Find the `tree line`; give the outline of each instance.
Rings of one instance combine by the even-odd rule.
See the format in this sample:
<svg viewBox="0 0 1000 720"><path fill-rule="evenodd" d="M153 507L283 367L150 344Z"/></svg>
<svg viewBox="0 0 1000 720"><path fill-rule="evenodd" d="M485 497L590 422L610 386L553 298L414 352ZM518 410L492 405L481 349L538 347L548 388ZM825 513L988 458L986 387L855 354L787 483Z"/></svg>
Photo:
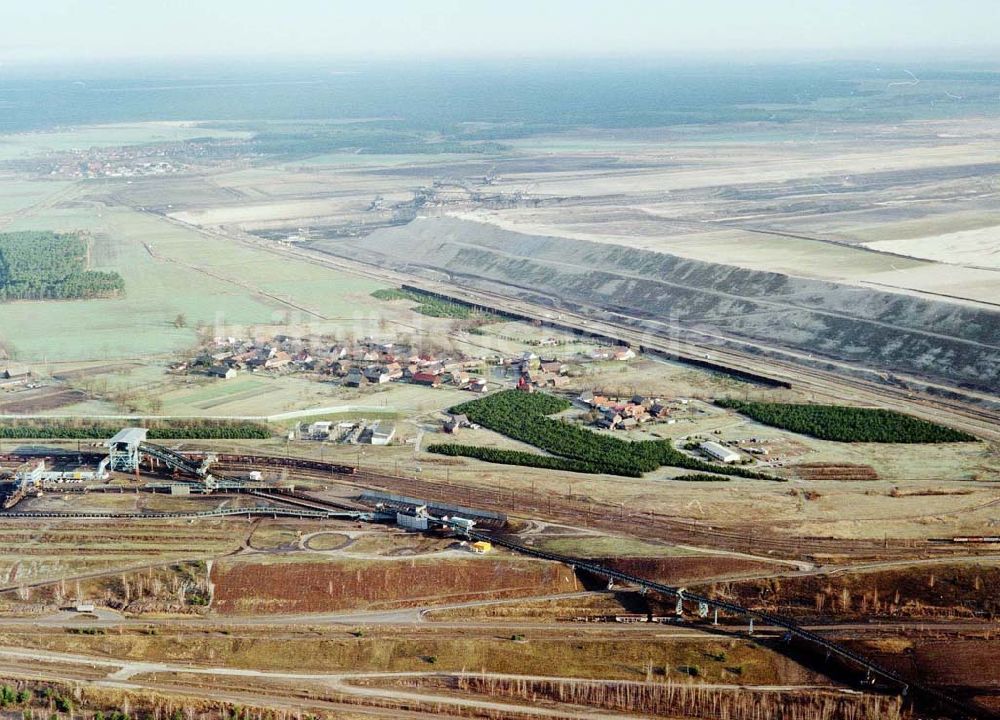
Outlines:
<svg viewBox="0 0 1000 720"><path fill-rule="evenodd" d="M845 442L902 443L939 443L976 441L976 437L967 433L891 410L815 404L791 404L747 401L725 398L715 401L719 406L737 411L760 423L825 440Z"/></svg>
<svg viewBox="0 0 1000 720"><path fill-rule="evenodd" d="M430 452L443 455L468 457L487 462L499 464L533 467L571 472L594 474L602 472L600 468L592 464L566 458L547 455L542 455L519 451L468 445L446 443L444 444L432 444L426 449Z"/></svg>
<svg viewBox="0 0 1000 720"><path fill-rule="evenodd" d="M0 301L15 300L78 299L115 296L125 291L124 281L118 273L86 269L87 244L84 239L76 235L58 234L46 231L28 231L0 234Z"/></svg>
<svg viewBox="0 0 1000 720"><path fill-rule="evenodd" d="M453 407L451 412L465 414L470 421L555 455L575 461L580 471L635 477L665 466L758 479L776 480L777 478L740 467L718 466L690 457L675 448L670 440L628 441L594 432L565 421L548 417L569 408L571 404L564 399L541 393L530 394L511 389ZM497 452L488 453L492 457L525 461L513 463L536 466L536 456L525 453L527 458ZM473 455L462 451L469 446L454 446L447 454L468 454L471 458L485 453L485 449L475 447Z"/></svg>
<svg viewBox="0 0 1000 720"><path fill-rule="evenodd" d="M181 439L268 439L272 434L268 427L259 423L247 422L212 421L191 420L166 422L158 421L146 423L149 428L148 438L152 440ZM0 439L45 439L100 440L109 439L118 432L121 426L102 423L80 423L53 421L19 421L0 425Z"/></svg>

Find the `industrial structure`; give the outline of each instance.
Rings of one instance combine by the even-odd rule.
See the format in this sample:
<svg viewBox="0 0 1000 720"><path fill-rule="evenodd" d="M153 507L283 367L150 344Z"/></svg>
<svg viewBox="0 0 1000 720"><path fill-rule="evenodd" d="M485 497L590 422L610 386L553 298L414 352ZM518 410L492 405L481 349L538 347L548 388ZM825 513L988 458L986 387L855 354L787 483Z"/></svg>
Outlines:
<svg viewBox="0 0 1000 720"><path fill-rule="evenodd" d="M573 568L607 580L609 588L621 582L675 601L676 617L690 611L701 621L717 623L720 613L746 620L752 635L754 621L783 630L787 640L797 639L829 658L833 655L861 670L869 685L876 677L905 694L914 690L928 699L960 711L959 717L975 717L964 713L964 706L931 687L913 681L856 651L781 616L643 578L589 560L541 550L505 534L506 515L366 490L361 496L359 505L348 506L339 501L316 497L299 491L250 485L220 474L210 475L207 469L214 459L211 455L185 455L146 441L147 431L143 428L126 428L108 442L109 453L103 464L105 468L117 460L125 466L138 468L144 457L162 463L174 471L176 480L198 489L246 493L277 504L243 507L225 505L206 511L147 512L60 512L52 511L4 512L4 518L65 518L141 520L177 518L256 517L289 517L317 520L336 519L375 522L396 521L398 525L417 530L445 529L465 539L471 552L486 553L498 546L533 558L563 563ZM247 456L218 456L226 465L256 465L265 460L337 473L341 469L356 470L312 460ZM23 482L39 482L47 464L35 458L18 469ZM482 528L492 526L496 530L484 532Z"/></svg>
<svg viewBox="0 0 1000 720"><path fill-rule="evenodd" d="M109 449L108 456L111 470L121 472L134 472L139 468L140 458L140 445L146 441L148 434L148 428L130 427L121 430L105 444Z"/></svg>
<svg viewBox="0 0 1000 720"><path fill-rule="evenodd" d="M21 485L26 489L40 486L44 483L74 483L105 480L109 477L107 469L109 462L108 458L103 459L96 468L73 462L63 462L49 458L40 458L28 461L18 468L14 475L15 484Z"/></svg>
<svg viewBox="0 0 1000 720"><path fill-rule="evenodd" d="M739 462L741 457L738 453L714 441L706 441L699 444L699 449L705 454L713 459L724 463L731 464Z"/></svg>
<svg viewBox="0 0 1000 720"><path fill-rule="evenodd" d="M403 509L398 510L396 514L396 522L398 526L409 529L423 531L428 530L430 517L428 513L426 505L420 505L409 510Z"/></svg>

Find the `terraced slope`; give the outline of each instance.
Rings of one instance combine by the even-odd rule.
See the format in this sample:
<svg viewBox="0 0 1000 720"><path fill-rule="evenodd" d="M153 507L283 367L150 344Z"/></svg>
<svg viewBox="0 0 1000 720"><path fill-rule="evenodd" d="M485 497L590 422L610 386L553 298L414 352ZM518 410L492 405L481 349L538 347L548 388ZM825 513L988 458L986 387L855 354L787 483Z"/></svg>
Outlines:
<svg viewBox="0 0 1000 720"><path fill-rule="evenodd" d="M860 287L688 259L662 253L572 239L522 234L480 223L452 218L427 218L396 228L379 230L366 237L318 248L338 254L439 279L451 277L459 284L508 293L573 308L585 307L678 326L691 331L745 339L772 347L792 349L832 359L853 362L890 373L913 375L935 382L989 391L1000 386L1000 312Z"/></svg>

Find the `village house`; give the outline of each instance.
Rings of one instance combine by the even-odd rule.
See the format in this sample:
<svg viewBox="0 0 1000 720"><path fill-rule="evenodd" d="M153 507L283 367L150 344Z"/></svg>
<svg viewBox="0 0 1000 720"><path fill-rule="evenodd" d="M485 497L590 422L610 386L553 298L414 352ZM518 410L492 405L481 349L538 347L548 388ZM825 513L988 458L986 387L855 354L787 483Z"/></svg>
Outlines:
<svg viewBox="0 0 1000 720"><path fill-rule="evenodd" d="M291 355L284 351L277 351L263 363L263 368L269 370L278 370L286 368L292 361Z"/></svg>
<svg viewBox="0 0 1000 720"><path fill-rule="evenodd" d="M655 418L662 418L669 414L669 408L660 401L658 400L653 402L649 409L650 415Z"/></svg>
<svg viewBox="0 0 1000 720"><path fill-rule="evenodd" d="M557 360L543 360L540 364L540 368L543 372L553 374L562 375L566 373L568 369L567 365Z"/></svg>
<svg viewBox="0 0 1000 720"><path fill-rule="evenodd" d="M412 377L412 382L416 384L433 387L439 387L441 383L441 379L440 375L428 372L415 372Z"/></svg>
<svg viewBox="0 0 1000 720"><path fill-rule="evenodd" d="M487 382L485 378L473 378L468 384L465 389L475 393L481 393L486 391L487 387Z"/></svg>
<svg viewBox="0 0 1000 720"><path fill-rule="evenodd" d="M361 369L357 367L351 367L348 371L343 381L343 385L347 387L359 387L365 383L365 378Z"/></svg>
<svg viewBox="0 0 1000 720"><path fill-rule="evenodd" d="M460 429L464 427L469 427L471 423L469 421L466 415L462 414L452 414L445 422L443 428L446 433L457 434Z"/></svg>
<svg viewBox="0 0 1000 720"><path fill-rule="evenodd" d="M231 379L237 377L237 371L235 368L224 365L216 365L209 368L206 372L209 376L225 379Z"/></svg>
<svg viewBox="0 0 1000 720"><path fill-rule="evenodd" d="M398 380L403 378L403 370L398 362L390 362L385 367L385 371L391 380Z"/></svg>
<svg viewBox="0 0 1000 720"><path fill-rule="evenodd" d="M373 365L366 368L363 373L364 376L367 381L373 384L379 384L379 385L387 383L391 380L389 373L382 367Z"/></svg>

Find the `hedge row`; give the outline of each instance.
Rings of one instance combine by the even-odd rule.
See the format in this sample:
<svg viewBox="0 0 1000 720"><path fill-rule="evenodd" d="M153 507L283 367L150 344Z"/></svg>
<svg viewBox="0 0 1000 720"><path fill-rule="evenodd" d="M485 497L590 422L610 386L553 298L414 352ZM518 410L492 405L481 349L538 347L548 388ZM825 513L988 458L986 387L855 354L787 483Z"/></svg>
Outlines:
<svg viewBox="0 0 1000 720"><path fill-rule="evenodd" d="M142 424L149 428L149 440L184 439L268 439L273 434L265 425L249 422L202 421L158 422L153 421ZM45 422L27 421L0 424L0 439L49 439L94 440L109 439L121 429L121 425L100 423Z"/></svg>
<svg viewBox="0 0 1000 720"><path fill-rule="evenodd" d="M565 458L534 454L520 451L456 444L434 444L427 447L428 452L444 455L468 457L496 464L514 465L592 474L599 473L600 469L590 464Z"/></svg>

